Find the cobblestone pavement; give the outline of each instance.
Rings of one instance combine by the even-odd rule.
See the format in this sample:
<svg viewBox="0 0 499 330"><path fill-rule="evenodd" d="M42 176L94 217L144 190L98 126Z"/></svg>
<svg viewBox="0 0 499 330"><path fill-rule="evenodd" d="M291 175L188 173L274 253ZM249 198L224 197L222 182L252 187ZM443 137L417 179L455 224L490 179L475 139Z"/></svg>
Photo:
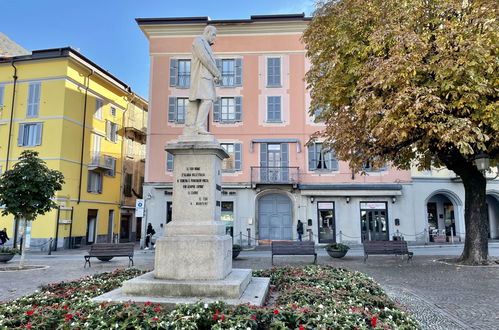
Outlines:
<svg viewBox="0 0 499 330"><path fill-rule="evenodd" d="M382 286L390 296L396 300L419 320L424 329L499 329L499 267L461 267L435 261L443 256L415 256L412 263L393 256L372 256L365 265L358 253L352 253L341 259L331 259L323 250L319 250L318 263L332 265L366 273ZM122 268L128 265L126 258L116 258L107 263L92 260L92 268L83 268L85 251L80 250L62 251L50 256L39 254L27 255L27 265L48 265L47 269L24 271L0 272L0 301L11 300L34 291L41 285L63 281L69 281L96 273ZM243 251L233 263L233 268L245 268L258 269L271 267L270 251ZM136 267L146 270L154 267L154 252L137 250L134 260ZM285 257L277 256L274 261L275 265L295 264L295 265L311 263L314 259L308 256L298 257ZM7 266L16 266L16 259Z"/></svg>

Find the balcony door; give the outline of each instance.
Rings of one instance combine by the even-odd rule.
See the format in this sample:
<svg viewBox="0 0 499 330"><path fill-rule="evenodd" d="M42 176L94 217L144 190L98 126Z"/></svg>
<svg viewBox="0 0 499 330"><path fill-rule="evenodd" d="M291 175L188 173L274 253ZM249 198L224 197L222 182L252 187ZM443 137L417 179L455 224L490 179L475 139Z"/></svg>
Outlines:
<svg viewBox="0 0 499 330"><path fill-rule="evenodd" d="M286 143L261 143L260 162L261 169L260 174L260 178L262 182L273 183L281 183L289 181L289 145Z"/></svg>

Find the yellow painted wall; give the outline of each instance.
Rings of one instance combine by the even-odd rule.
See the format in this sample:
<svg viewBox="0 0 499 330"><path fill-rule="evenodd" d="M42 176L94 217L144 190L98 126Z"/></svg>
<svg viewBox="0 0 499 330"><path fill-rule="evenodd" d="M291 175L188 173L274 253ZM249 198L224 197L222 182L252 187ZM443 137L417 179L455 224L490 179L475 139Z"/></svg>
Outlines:
<svg viewBox="0 0 499 330"><path fill-rule="evenodd" d="M109 210L114 210L114 224L113 233L119 233L121 173L121 161L123 125L123 115L128 103L129 93L95 73L91 76L87 96L85 129L83 130L83 118L85 99L85 89L90 69L72 59L66 57L55 60L35 60L16 63L18 80L17 86L10 154L10 169L21 152L28 147L17 147L17 140L20 124L26 122L43 122L42 145L28 148L38 151L42 159L46 160L48 168L62 170L66 181L62 191L57 193L58 204L74 208L72 236L85 236L87 231L87 216L89 208L98 210L98 222L97 235L106 235L108 231L108 220ZM115 177L103 175L103 189L101 194L87 193L88 165L91 159L92 145L92 136L94 132L103 135L101 153L117 158ZM0 85L4 85L4 106L0 108L0 165L4 173L10 119L13 73L11 64L0 64ZM55 237L57 212L53 211L45 215L40 216L32 223L31 239ZM26 118L28 87L31 81L41 81L39 117L35 118ZM106 140L106 119L115 122L119 127L117 143ZM0 228L6 227L9 237L13 235L13 216L0 217ZM103 100L103 120L94 117L96 100L97 97ZM69 224L59 224L59 237L67 237L69 233ZM84 133L83 167L80 166L83 133ZM69 218L69 212L61 211L61 219ZM116 116L111 115L111 104L116 108ZM80 202L78 202L81 169L82 174L80 196Z"/></svg>

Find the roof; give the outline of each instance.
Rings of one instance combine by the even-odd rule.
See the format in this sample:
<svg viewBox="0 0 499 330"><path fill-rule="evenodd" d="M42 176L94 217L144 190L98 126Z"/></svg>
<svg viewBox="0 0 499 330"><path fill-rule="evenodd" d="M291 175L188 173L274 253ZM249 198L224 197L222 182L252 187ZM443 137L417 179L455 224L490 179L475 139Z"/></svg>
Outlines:
<svg viewBox="0 0 499 330"><path fill-rule="evenodd" d="M254 15L250 16L250 19L240 19L218 20L213 20L209 17L180 17L158 18L136 18L136 22L141 25L186 24L219 24L242 23L272 22L293 21L310 21L312 17L305 17L304 13L299 14L292 14L270 15Z"/></svg>
<svg viewBox="0 0 499 330"><path fill-rule="evenodd" d="M28 55L31 53L30 52L11 40L4 34L0 32L0 57L10 57L24 55Z"/></svg>

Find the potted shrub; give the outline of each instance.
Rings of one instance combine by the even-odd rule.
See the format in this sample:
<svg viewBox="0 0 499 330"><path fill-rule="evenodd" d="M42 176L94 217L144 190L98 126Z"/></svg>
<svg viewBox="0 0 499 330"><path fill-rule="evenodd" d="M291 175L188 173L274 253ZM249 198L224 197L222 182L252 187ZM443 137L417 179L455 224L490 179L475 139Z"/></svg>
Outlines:
<svg viewBox="0 0 499 330"><path fill-rule="evenodd" d="M345 256L350 247L344 244L340 243L333 243L332 244L328 244L325 248L327 252L331 257L336 258L341 258Z"/></svg>
<svg viewBox="0 0 499 330"><path fill-rule="evenodd" d="M236 244L233 244L232 257L234 259L238 258L237 257L240 253L242 249L240 245Z"/></svg>
<svg viewBox="0 0 499 330"><path fill-rule="evenodd" d="M0 247L0 262L7 262L11 260L15 255L16 254L20 253L20 250L16 248Z"/></svg>

